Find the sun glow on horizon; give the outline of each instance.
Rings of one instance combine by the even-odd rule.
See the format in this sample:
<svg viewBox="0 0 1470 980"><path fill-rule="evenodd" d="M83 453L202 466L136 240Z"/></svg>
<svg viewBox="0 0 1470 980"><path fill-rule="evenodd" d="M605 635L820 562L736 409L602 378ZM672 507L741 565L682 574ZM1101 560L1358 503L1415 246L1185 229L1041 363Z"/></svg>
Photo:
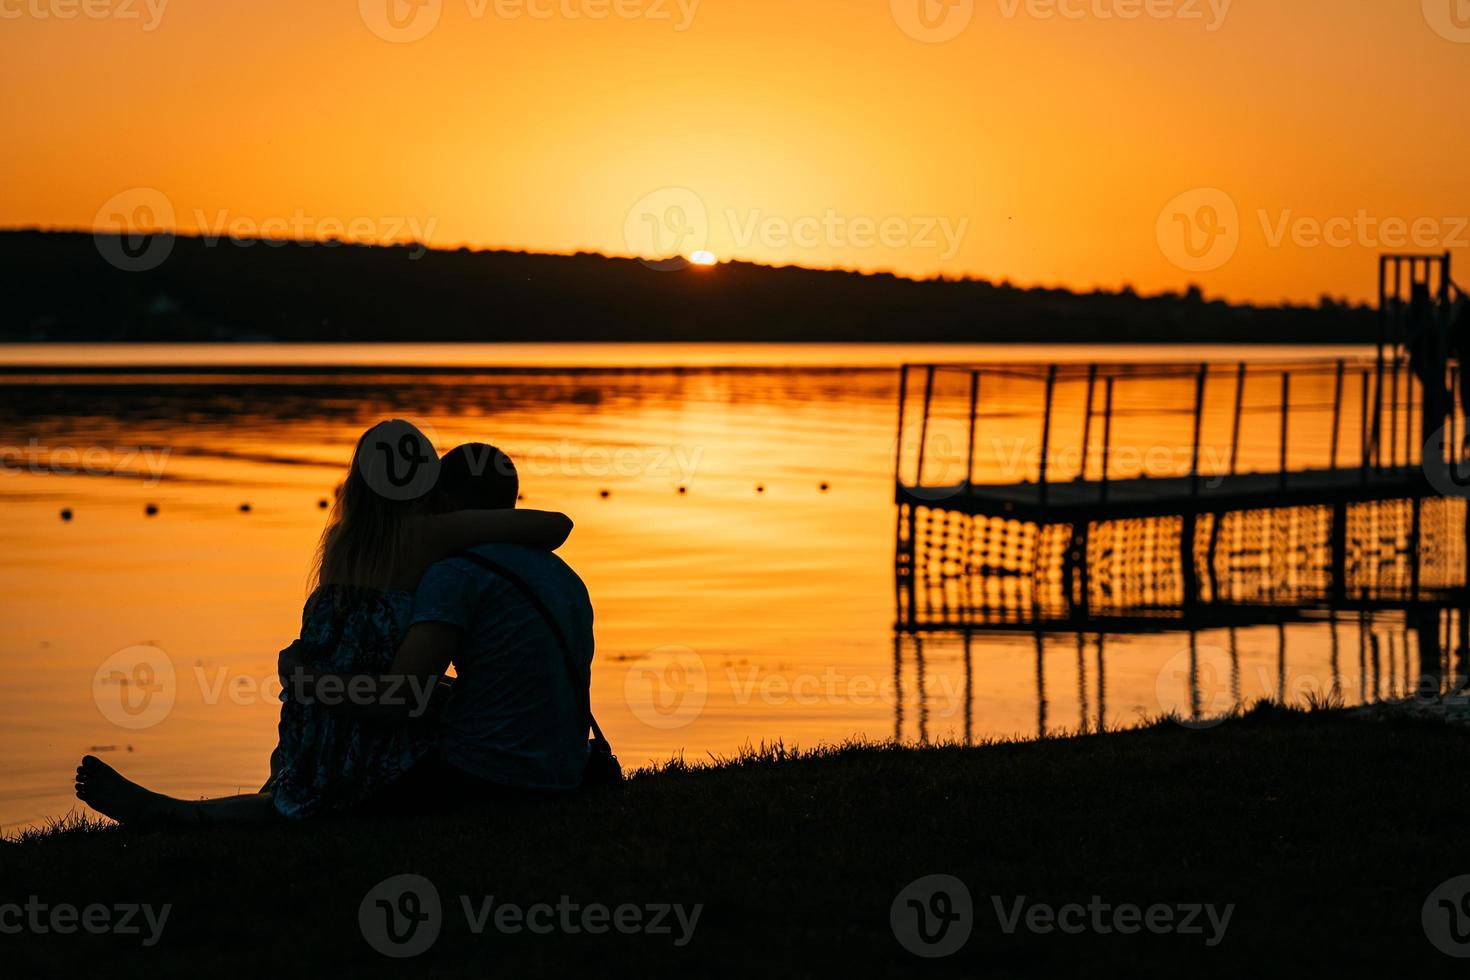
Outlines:
<svg viewBox="0 0 1470 980"><path fill-rule="evenodd" d="M27 96L0 104L7 195L0 196L0 227L166 229L215 237L337 239L672 259L703 267L729 262L1009 281L1018 285L1176 293L1195 283L1212 297L1264 303L1373 298L1379 250L1454 251L1459 268L1470 258L1465 113L1459 102L1470 46L1442 16L1456 0L1401 4L1304 0L1289 4L1154 3L1125 18L1121 0L1073 4L1065 18L987 4L748 0L738 4L643 4L671 17L530 17L524 5L406 4L310 4L260 0L248 5L161 4L155 30L134 19L38 16L44 2L5 22L0 80ZM242 79L240 65L267 48L273 64ZM800 66L804 85L776 66Z"/></svg>
<svg viewBox="0 0 1470 980"><path fill-rule="evenodd" d="M706 250L699 250L692 253L689 258L690 263L697 266L713 266L717 264L718 260L713 252Z"/></svg>

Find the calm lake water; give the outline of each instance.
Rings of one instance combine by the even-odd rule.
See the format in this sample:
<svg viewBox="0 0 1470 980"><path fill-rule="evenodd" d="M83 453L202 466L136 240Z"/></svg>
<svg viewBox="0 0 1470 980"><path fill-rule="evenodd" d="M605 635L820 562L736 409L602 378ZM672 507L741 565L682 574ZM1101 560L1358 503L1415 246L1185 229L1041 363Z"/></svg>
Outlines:
<svg viewBox="0 0 1470 980"><path fill-rule="evenodd" d="M7 419L0 501L8 558L0 571L4 757L0 757L0 823L8 830L71 810L71 772L81 754L95 751L141 782L179 796L219 795L259 787L275 737L274 657L296 635L307 570L330 496L364 427L389 415L418 420L444 450L465 440L494 441L520 461L526 506L567 511L578 524L562 555L585 577L597 610L593 705L623 762L635 766L680 755L694 762L773 739L805 747L847 739L972 740L1123 726L1190 705L1177 665L1188 641L1175 633L1109 638L1103 652L1092 636L983 635L927 639L922 649L895 640L893 472L898 366L905 361L1079 360L1098 351L877 346L409 346L0 348L0 395ZM1338 684L1350 702L1408 689L1411 656L1401 617L1382 612L1369 625L1312 623L1247 628L1199 640L1233 654L1208 708L1283 691L1295 701ZM1199 361L1347 352L1131 348L1103 352L1110 359ZM156 648L153 676L136 673L138 645Z"/></svg>

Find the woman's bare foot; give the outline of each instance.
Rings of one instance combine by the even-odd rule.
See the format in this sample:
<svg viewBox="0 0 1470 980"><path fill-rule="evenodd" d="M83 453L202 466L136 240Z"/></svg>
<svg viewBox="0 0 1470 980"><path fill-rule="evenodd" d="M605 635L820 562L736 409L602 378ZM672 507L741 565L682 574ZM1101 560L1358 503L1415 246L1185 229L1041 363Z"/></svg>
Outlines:
<svg viewBox="0 0 1470 980"><path fill-rule="evenodd" d="M76 771L76 796L95 810L123 824L154 824L173 821L180 817L178 801L150 791L124 777L113 768L95 756L87 755Z"/></svg>

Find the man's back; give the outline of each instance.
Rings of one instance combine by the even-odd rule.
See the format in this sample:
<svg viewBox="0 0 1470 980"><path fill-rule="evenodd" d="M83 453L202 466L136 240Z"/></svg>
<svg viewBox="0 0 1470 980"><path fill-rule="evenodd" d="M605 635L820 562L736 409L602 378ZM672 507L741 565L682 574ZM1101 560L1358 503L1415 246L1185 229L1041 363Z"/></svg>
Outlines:
<svg viewBox="0 0 1470 980"><path fill-rule="evenodd" d="M436 563L423 578L417 593L412 622L442 622L464 631L454 663L458 674L454 691L441 716L440 754L452 765L485 780L511 786L555 790L575 788L580 782L587 755L587 723L583 712L594 646L591 602L582 580L556 555L512 545L488 545L472 551L525 582L558 625L574 660L570 667L548 619L514 582L504 575L466 557Z"/></svg>

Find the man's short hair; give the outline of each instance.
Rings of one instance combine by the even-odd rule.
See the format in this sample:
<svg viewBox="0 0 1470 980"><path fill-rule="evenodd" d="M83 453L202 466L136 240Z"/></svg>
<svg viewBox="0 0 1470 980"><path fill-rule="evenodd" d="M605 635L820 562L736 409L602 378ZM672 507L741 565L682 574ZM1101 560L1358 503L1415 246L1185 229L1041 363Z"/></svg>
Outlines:
<svg viewBox="0 0 1470 980"><path fill-rule="evenodd" d="M506 509L515 507L519 494L518 474L511 458L496 447L482 443L470 443L456 447L442 457L435 491L441 511L473 509Z"/></svg>

